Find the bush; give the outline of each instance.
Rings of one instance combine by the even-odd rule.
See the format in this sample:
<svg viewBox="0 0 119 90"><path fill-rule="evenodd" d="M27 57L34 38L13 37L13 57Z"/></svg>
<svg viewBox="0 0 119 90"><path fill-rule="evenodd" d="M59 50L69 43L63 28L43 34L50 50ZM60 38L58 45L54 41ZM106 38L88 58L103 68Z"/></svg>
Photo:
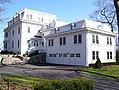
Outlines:
<svg viewBox="0 0 119 90"><path fill-rule="evenodd" d="M101 68L102 66L102 64L99 58L97 58L97 60L95 64L95 68Z"/></svg>
<svg viewBox="0 0 119 90"><path fill-rule="evenodd" d="M47 80L39 82L36 82L34 85L34 90L93 90L93 82L91 80L87 79L77 79L73 80Z"/></svg>

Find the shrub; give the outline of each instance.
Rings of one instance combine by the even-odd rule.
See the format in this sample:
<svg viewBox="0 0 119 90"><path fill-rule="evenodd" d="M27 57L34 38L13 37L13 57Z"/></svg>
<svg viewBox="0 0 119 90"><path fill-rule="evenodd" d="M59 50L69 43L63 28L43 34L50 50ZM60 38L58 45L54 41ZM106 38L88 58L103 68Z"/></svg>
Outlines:
<svg viewBox="0 0 119 90"><path fill-rule="evenodd" d="M95 68L101 68L102 66L102 64L99 58L97 58L97 60L95 64Z"/></svg>
<svg viewBox="0 0 119 90"><path fill-rule="evenodd" d="M87 79L77 79L73 80L47 80L39 82L36 82L34 85L34 90L93 90L93 82L91 80Z"/></svg>

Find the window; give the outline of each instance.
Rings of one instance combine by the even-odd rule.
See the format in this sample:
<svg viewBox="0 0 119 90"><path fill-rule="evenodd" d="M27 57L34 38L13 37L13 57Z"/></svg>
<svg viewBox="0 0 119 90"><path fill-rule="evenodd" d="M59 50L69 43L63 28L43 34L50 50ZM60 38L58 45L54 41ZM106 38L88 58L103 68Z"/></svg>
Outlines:
<svg viewBox="0 0 119 90"><path fill-rule="evenodd" d="M73 52L71 55L70 53L70 57L74 57L75 56Z"/></svg>
<svg viewBox="0 0 119 90"><path fill-rule="evenodd" d="M60 39L60 45L66 45L66 37L60 37L59 41Z"/></svg>
<svg viewBox="0 0 119 90"><path fill-rule="evenodd" d="M42 42L42 46L44 46L44 42Z"/></svg>
<svg viewBox="0 0 119 90"><path fill-rule="evenodd" d="M82 37L80 33L78 36L78 43L81 43L82 41Z"/></svg>
<svg viewBox="0 0 119 90"><path fill-rule="evenodd" d="M7 48L7 42L4 43L4 48Z"/></svg>
<svg viewBox="0 0 119 90"><path fill-rule="evenodd" d="M14 31L13 29L12 34L14 37Z"/></svg>
<svg viewBox="0 0 119 90"><path fill-rule="evenodd" d="M95 43L95 35L92 35L92 43Z"/></svg>
<svg viewBox="0 0 119 90"><path fill-rule="evenodd" d="M109 44L109 37L107 37L107 44Z"/></svg>
<svg viewBox="0 0 119 90"><path fill-rule="evenodd" d="M8 32L5 32L5 37L8 37Z"/></svg>
<svg viewBox="0 0 119 90"><path fill-rule="evenodd" d="M62 38L60 38L60 45L62 45Z"/></svg>
<svg viewBox="0 0 119 90"><path fill-rule="evenodd" d="M112 45L112 38L110 36L110 45Z"/></svg>
<svg viewBox="0 0 119 90"><path fill-rule="evenodd" d="M52 54L49 54L49 57L52 57Z"/></svg>
<svg viewBox="0 0 119 90"><path fill-rule="evenodd" d="M66 43L66 37L63 37L63 45L67 44Z"/></svg>
<svg viewBox="0 0 119 90"><path fill-rule="evenodd" d="M63 54L63 57L67 57L67 54Z"/></svg>
<svg viewBox="0 0 119 90"><path fill-rule="evenodd" d="M18 33L20 33L20 26L18 29Z"/></svg>
<svg viewBox="0 0 119 90"><path fill-rule="evenodd" d="M77 35L74 35L74 44L77 44Z"/></svg>
<svg viewBox="0 0 119 90"><path fill-rule="evenodd" d="M53 41L54 43L53 39L49 39L48 44L48 46L53 46Z"/></svg>
<svg viewBox="0 0 119 90"><path fill-rule="evenodd" d="M112 52L110 51L111 52L107 52L107 59L112 59Z"/></svg>
<svg viewBox="0 0 119 90"><path fill-rule="evenodd" d="M62 57L62 54L59 54L59 57Z"/></svg>
<svg viewBox="0 0 119 90"><path fill-rule="evenodd" d="M53 54L53 57L56 57L56 54Z"/></svg>
<svg viewBox="0 0 119 90"><path fill-rule="evenodd" d="M111 37L107 37L107 45L112 45L112 38Z"/></svg>
<svg viewBox="0 0 119 90"><path fill-rule="evenodd" d="M109 52L107 52L107 59L109 59Z"/></svg>
<svg viewBox="0 0 119 90"><path fill-rule="evenodd" d="M12 41L12 48L14 48L14 41Z"/></svg>
<svg viewBox="0 0 119 90"><path fill-rule="evenodd" d="M74 35L74 44L81 43L82 43L82 35L80 34L78 35Z"/></svg>
<svg viewBox="0 0 119 90"><path fill-rule="evenodd" d="M95 60L95 51L92 51L92 59Z"/></svg>
<svg viewBox="0 0 119 90"><path fill-rule="evenodd" d="M96 37L96 43L99 44L99 39L97 34Z"/></svg>
<svg viewBox="0 0 119 90"><path fill-rule="evenodd" d="M30 28L29 26L27 32L30 33Z"/></svg>
<svg viewBox="0 0 119 90"><path fill-rule="evenodd" d="M92 51L92 60L94 60L98 58L99 58L99 51Z"/></svg>
<svg viewBox="0 0 119 90"><path fill-rule="evenodd" d="M19 43L20 43L18 39L18 46L19 48Z"/></svg>
<svg viewBox="0 0 119 90"><path fill-rule="evenodd" d="M80 57L80 53L76 53L76 57Z"/></svg>

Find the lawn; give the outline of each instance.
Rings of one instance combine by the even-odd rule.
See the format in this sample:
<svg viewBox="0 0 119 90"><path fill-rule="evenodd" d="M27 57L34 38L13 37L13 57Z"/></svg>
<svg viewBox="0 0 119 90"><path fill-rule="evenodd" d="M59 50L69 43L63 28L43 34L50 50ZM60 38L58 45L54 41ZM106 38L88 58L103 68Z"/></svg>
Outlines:
<svg viewBox="0 0 119 90"><path fill-rule="evenodd" d="M36 78L25 76L20 76L8 75L4 75L0 77L0 90L93 90L93 81L89 79L83 78L74 79L70 80L50 80L46 79Z"/></svg>
<svg viewBox="0 0 119 90"><path fill-rule="evenodd" d="M90 74L88 73L101 76L112 78L115 79L118 79L119 81L119 65L112 65L108 66L103 66L103 67L99 69L93 68L83 68L84 72Z"/></svg>

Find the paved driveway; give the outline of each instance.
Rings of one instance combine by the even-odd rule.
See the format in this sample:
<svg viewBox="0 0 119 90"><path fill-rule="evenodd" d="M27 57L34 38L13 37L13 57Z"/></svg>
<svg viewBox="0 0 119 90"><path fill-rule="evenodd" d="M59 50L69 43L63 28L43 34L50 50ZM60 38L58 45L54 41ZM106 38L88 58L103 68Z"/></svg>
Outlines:
<svg viewBox="0 0 119 90"><path fill-rule="evenodd" d="M81 73L80 69L74 66L66 66L50 65L36 66L27 64L25 65L14 65L4 66L0 68L0 75L2 72L2 74L4 73L16 75L27 76L37 77L41 78L54 79L65 79L80 78L80 77L89 78L94 80L94 90L119 90L119 84L118 82L105 79L93 76L86 75Z"/></svg>

